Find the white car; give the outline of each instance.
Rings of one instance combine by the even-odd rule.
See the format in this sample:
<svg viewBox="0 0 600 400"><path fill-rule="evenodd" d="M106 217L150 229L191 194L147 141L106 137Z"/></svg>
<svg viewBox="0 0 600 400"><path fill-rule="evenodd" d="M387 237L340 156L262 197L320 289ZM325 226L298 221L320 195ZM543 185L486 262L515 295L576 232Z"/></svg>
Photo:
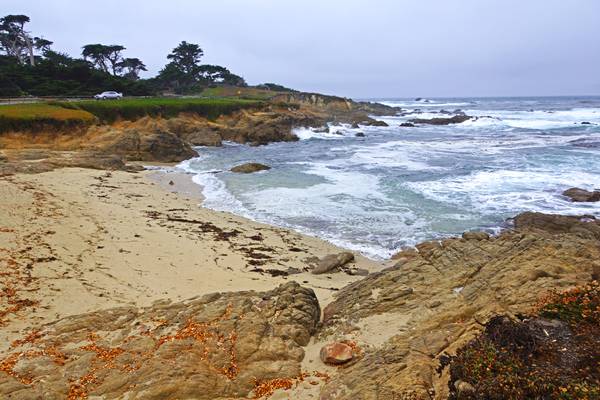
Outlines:
<svg viewBox="0 0 600 400"><path fill-rule="evenodd" d="M101 93L94 96L96 100L117 99L121 99L123 97L122 93L120 93L113 91L106 91Z"/></svg>

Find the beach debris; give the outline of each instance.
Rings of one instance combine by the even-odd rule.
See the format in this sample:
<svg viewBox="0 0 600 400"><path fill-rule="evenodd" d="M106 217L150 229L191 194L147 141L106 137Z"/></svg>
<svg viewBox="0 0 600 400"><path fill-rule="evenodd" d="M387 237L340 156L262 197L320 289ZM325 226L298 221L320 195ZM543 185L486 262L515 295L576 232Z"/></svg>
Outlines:
<svg viewBox="0 0 600 400"><path fill-rule="evenodd" d="M253 392L253 399L266 399L270 397L278 390L290 390L307 380L312 385L318 385L321 383L315 379L308 380L308 378L318 378L322 382L328 382L330 378L328 374L317 371L313 371L312 374L305 372L300 373L300 375L292 378L278 378L261 381L256 380L254 384L255 386Z"/></svg>

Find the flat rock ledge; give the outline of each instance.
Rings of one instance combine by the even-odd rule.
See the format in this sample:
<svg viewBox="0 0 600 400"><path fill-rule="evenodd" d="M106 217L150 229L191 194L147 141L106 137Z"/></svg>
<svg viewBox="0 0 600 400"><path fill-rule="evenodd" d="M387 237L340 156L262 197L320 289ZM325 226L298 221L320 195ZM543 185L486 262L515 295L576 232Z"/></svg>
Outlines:
<svg viewBox="0 0 600 400"><path fill-rule="evenodd" d="M302 373L300 363L304 356L303 349L316 329L320 314L319 304L313 291L291 282L268 292L248 292L216 293L176 303L161 301L145 309L123 307L65 318L24 335L3 352L0 362L0 399L81 399L92 398L115 399L226 399L251 397L258 384L277 379L296 377Z"/></svg>

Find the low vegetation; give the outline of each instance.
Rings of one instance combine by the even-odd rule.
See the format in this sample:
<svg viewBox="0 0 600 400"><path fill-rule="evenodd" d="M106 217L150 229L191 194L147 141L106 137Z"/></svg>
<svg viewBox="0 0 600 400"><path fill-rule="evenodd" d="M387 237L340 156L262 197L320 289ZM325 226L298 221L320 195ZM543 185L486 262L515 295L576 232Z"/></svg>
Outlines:
<svg viewBox="0 0 600 400"><path fill-rule="evenodd" d="M95 122L110 123L120 119L133 120L146 116L174 117L182 113L192 113L208 119L215 119L221 115L225 115L244 108L253 108L260 107L264 104L259 101L231 98L139 98L108 101L87 101L59 102L8 105L0 106L0 132L54 129L88 125Z"/></svg>
<svg viewBox="0 0 600 400"><path fill-rule="evenodd" d="M112 101L93 101L95 100L58 103L62 107L89 112L103 122L112 122L118 119L133 120L146 116L174 117L182 113L192 113L208 119L215 119L221 115L225 115L244 108L260 107L262 103L257 101L228 98L211 99L197 98L139 98L137 99L127 99Z"/></svg>
<svg viewBox="0 0 600 400"><path fill-rule="evenodd" d="M217 86L215 87L210 87L205 89L201 92L201 96L213 98L218 97L235 97L243 99L267 100L281 93L280 92L254 87L246 87L224 86Z"/></svg>
<svg viewBox="0 0 600 400"><path fill-rule="evenodd" d="M0 132L12 131L35 130L42 130L46 128L58 129L78 126L90 124L96 121L96 117L91 113L81 109L74 109L66 108L56 105L39 103L33 104L20 104L0 106Z"/></svg>
<svg viewBox="0 0 600 400"><path fill-rule="evenodd" d="M477 338L459 350L456 356L444 360L443 364L450 364L450 399L600 399L600 369L598 363L600 359L600 285L595 281L588 285L563 292L554 292L542 299L533 316L522 316L516 319L503 316L494 317L486 325L485 331Z"/></svg>

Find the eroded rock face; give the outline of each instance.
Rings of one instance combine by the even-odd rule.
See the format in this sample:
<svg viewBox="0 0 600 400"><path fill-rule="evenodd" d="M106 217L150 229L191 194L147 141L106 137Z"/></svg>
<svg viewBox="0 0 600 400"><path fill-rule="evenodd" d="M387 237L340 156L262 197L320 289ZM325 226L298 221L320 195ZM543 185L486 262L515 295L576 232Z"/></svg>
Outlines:
<svg viewBox="0 0 600 400"><path fill-rule="evenodd" d="M556 216L534 213L525 213L515 218L515 229L492 238L482 234L468 234L464 237L424 243L418 246L418 251L410 250L397 254L396 265L348 286L337 293L335 301L324 308L323 327L318 336L324 339L356 336L365 352L361 359L334 377L322 390L320 400L370 399L385 398L445 399L448 395L448 370L437 372L440 357L446 353L451 354L481 331L483 324L494 315L527 313L548 290L568 288L598 278L600 271L600 222L589 218ZM375 336L381 337L379 345L365 346Z"/></svg>
<svg viewBox="0 0 600 400"><path fill-rule="evenodd" d="M77 399L98 396L107 399L163 399L170 398L217 399L246 398L252 393L256 383L276 378L300 376L300 362L305 354L301 346L307 344L319 321L320 309L313 291L291 282L269 292L238 292L208 295L178 303L158 302L149 308L141 309L123 307L65 318L26 335L1 356L0 397L19 399Z"/></svg>
<svg viewBox="0 0 600 400"><path fill-rule="evenodd" d="M583 189L577 188L570 188L562 193L564 196L569 197L571 201L576 202L595 202L600 201L600 190L588 191Z"/></svg>

